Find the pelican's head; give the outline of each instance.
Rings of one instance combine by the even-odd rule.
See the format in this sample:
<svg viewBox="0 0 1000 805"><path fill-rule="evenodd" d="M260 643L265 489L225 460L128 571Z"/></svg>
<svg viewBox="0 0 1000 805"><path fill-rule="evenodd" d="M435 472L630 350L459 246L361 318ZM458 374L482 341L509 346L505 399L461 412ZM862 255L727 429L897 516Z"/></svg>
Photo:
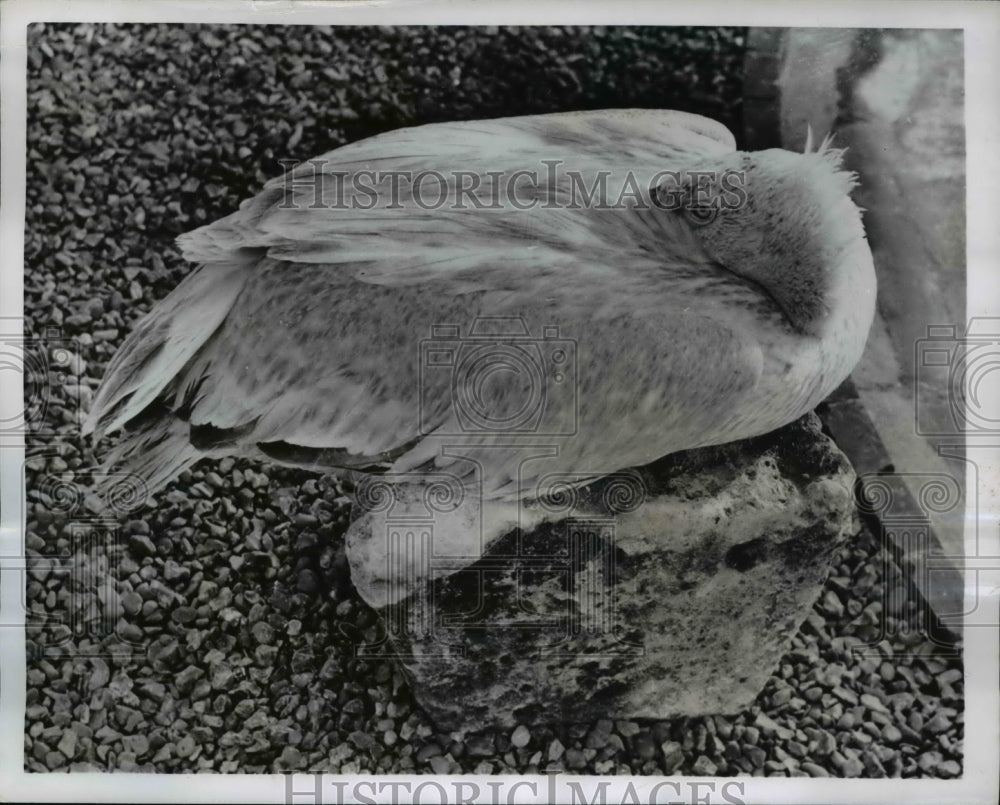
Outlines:
<svg viewBox="0 0 1000 805"><path fill-rule="evenodd" d="M797 331L818 336L838 304L850 303L846 297L854 275L865 287L854 290L874 297L873 269L858 209L848 196L855 183L854 175L841 169L842 150L830 149L827 140L815 151L800 154L778 149L717 155L696 170L687 171L672 188L657 187L658 195L668 191L680 202L677 209L708 256L732 273L757 282L769 293Z"/></svg>

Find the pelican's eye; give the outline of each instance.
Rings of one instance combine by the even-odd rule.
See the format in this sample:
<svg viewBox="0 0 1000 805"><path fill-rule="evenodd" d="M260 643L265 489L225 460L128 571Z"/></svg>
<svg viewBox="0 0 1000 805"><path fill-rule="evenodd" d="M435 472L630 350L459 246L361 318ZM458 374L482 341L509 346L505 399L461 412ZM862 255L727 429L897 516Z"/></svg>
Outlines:
<svg viewBox="0 0 1000 805"><path fill-rule="evenodd" d="M683 209L684 216L688 222L695 226L703 226L710 223L715 220L718 214L718 210L716 206L712 205L692 205L688 204Z"/></svg>

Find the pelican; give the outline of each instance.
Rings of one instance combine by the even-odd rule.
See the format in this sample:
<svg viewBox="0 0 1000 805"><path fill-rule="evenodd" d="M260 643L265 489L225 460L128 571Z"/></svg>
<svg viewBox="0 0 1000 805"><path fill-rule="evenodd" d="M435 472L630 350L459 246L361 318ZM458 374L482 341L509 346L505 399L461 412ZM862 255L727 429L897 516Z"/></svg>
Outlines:
<svg viewBox="0 0 1000 805"><path fill-rule="evenodd" d="M757 436L783 426L809 411L845 379L861 356L875 311L875 275L858 208L849 198L855 179L828 140L799 154L779 149L740 152L730 131L711 119L675 111L635 110L591 111L428 125L391 131L334 150L274 179L230 216L179 237L181 252L196 268L140 321L109 364L84 428L96 438L122 431L106 460L137 474L155 491L200 459L238 456L392 484L405 511L435 479L446 478L466 500L463 516L434 536L444 550L472 555L518 522L519 503L546 495L545 478L580 484L678 451ZM358 553L377 552L378 515L362 508L347 537ZM479 547L470 551L466 533L476 521Z"/></svg>

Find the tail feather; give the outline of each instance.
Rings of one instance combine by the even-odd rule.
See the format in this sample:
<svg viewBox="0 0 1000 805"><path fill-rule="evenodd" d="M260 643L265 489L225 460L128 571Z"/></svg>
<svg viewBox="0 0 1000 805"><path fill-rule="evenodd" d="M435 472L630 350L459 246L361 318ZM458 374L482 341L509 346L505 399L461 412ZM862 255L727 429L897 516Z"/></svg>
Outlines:
<svg viewBox="0 0 1000 805"><path fill-rule="evenodd" d="M188 424L165 411L163 415L146 423L134 430L130 428L126 435L104 458L103 464L105 469L118 465L126 468L141 480L146 493L152 494L160 490L180 473L208 454L190 444ZM121 476L117 474L108 474L108 483L121 484ZM110 489L98 489L98 494L106 498Z"/></svg>
<svg viewBox="0 0 1000 805"><path fill-rule="evenodd" d="M243 285L248 268L247 262L236 260L228 263L205 265L198 268L144 318L126 340L109 365L83 428L83 434L94 433L96 439L119 428L156 400L199 349L206 343L225 318Z"/></svg>

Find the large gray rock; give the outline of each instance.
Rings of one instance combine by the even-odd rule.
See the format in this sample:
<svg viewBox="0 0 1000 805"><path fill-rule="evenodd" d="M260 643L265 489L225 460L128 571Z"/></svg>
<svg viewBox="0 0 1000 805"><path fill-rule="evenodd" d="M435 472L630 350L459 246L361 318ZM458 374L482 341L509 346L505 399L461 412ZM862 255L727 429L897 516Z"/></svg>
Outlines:
<svg viewBox="0 0 1000 805"><path fill-rule="evenodd" d="M456 729L520 723L587 720L595 717L650 718L738 712L754 700L810 609L828 573L828 560L840 542L854 530L853 471L812 414L768 436L729 445L686 452L538 504L551 519L529 533L509 533L466 568L422 585L410 597L382 609L389 637L371 653L396 656L411 676L418 701L442 728Z"/></svg>

